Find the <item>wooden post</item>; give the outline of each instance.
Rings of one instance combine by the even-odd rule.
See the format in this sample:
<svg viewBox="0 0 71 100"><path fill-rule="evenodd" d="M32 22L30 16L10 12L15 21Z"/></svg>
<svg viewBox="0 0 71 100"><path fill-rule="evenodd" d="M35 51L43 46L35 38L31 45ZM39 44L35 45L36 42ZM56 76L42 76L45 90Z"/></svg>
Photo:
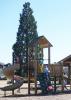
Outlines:
<svg viewBox="0 0 71 100"><path fill-rule="evenodd" d="M71 78L70 80L70 91L71 89Z"/></svg>
<svg viewBox="0 0 71 100"><path fill-rule="evenodd" d="M30 80L29 69L28 72L28 95L30 95Z"/></svg>
<svg viewBox="0 0 71 100"><path fill-rule="evenodd" d="M54 76L54 93L56 93L56 76Z"/></svg>
<svg viewBox="0 0 71 100"><path fill-rule="evenodd" d="M62 75L62 87L61 91L63 92L64 90L63 81L64 79Z"/></svg>
<svg viewBox="0 0 71 100"><path fill-rule="evenodd" d="M12 95L14 95L14 90L12 90Z"/></svg>
<svg viewBox="0 0 71 100"><path fill-rule="evenodd" d="M70 75L70 91L71 89L71 73ZM70 74L71 72L71 62L70 64Z"/></svg>
<svg viewBox="0 0 71 100"><path fill-rule="evenodd" d="M37 93L37 72L38 60L38 55L37 51L38 45L38 41L36 41L35 46L35 58L34 56L35 64L35 69L34 67L35 71L35 96Z"/></svg>
<svg viewBox="0 0 71 100"><path fill-rule="evenodd" d="M62 83L61 81L62 85L61 91L63 92L64 91L63 84L63 79L64 81L63 74L63 63L62 66L62 76L61 74L62 78L61 76Z"/></svg>
<svg viewBox="0 0 71 100"><path fill-rule="evenodd" d="M4 97L6 97L6 91L4 91Z"/></svg>
<svg viewBox="0 0 71 100"><path fill-rule="evenodd" d="M68 65L68 84L70 84L70 65Z"/></svg>
<svg viewBox="0 0 71 100"><path fill-rule="evenodd" d="M35 60L35 96L37 93L37 60Z"/></svg>
<svg viewBox="0 0 71 100"><path fill-rule="evenodd" d="M12 54L12 63L14 66L14 51ZM14 90L12 90L12 95L14 95ZM13 77L13 83L11 84L14 84L14 74Z"/></svg>
<svg viewBox="0 0 71 100"><path fill-rule="evenodd" d="M28 68L28 95L30 95L30 72L29 61L29 47L28 50L28 64L27 62Z"/></svg>
<svg viewBox="0 0 71 100"><path fill-rule="evenodd" d="M50 65L50 46L48 46L48 68Z"/></svg>

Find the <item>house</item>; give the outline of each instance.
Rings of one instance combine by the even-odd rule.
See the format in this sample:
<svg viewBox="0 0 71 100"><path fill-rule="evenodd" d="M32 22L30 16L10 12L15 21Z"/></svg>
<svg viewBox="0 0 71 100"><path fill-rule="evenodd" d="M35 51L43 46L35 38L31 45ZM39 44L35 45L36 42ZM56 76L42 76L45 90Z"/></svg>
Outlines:
<svg viewBox="0 0 71 100"><path fill-rule="evenodd" d="M71 55L68 55L68 56L57 62L57 63L62 65L63 67L64 72L68 75L68 80L70 83L71 75Z"/></svg>

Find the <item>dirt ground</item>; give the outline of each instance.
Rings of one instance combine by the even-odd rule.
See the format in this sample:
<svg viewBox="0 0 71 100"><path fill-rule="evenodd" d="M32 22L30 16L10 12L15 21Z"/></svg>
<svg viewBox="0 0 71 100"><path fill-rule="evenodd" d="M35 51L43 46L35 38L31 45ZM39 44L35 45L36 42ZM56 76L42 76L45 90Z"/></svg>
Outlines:
<svg viewBox="0 0 71 100"><path fill-rule="evenodd" d="M0 100L17 100L15 99L20 100L71 100L71 94L66 94L62 95L57 95L45 96L29 96L17 97L0 97Z"/></svg>
<svg viewBox="0 0 71 100"><path fill-rule="evenodd" d="M29 91L25 88L27 88L27 84L23 84L23 86L21 88L20 93L16 90L15 89L15 94L16 95L12 96L12 92L11 91L7 91L6 93L6 97L4 97L4 92L0 90L0 100L17 100L15 99L20 100L71 100L71 94L66 94L52 95L46 95L42 96L44 95L38 96L30 96L26 95L28 92ZM0 81L0 87L4 87L4 86L8 85L7 82L8 81Z"/></svg>

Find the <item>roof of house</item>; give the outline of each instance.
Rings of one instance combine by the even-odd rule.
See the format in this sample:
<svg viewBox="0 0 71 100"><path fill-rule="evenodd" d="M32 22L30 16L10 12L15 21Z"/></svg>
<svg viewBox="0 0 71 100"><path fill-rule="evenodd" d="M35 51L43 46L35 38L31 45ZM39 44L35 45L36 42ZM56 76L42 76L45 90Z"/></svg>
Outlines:
<svg viewBox="0 0 71 100"><path fill-rule="evenodd" d="M68 56L59 61L58 62L58 63L67 64L71 64L71 55L68 55Z"/></svg>

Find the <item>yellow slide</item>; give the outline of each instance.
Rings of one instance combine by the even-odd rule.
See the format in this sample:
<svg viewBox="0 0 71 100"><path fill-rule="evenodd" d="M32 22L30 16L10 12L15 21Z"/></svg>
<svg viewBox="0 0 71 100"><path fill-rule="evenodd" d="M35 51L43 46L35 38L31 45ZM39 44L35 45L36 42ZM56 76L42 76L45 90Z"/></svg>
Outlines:
<svg viewBox="0 0 71 100"><path fill-rule="evenodd" d="M21 67L20 66L19 64L15 64L8 67L5 67L3 70L4 75L9 79L12 79L14 75L15 70L17 70Z"/></svg>

